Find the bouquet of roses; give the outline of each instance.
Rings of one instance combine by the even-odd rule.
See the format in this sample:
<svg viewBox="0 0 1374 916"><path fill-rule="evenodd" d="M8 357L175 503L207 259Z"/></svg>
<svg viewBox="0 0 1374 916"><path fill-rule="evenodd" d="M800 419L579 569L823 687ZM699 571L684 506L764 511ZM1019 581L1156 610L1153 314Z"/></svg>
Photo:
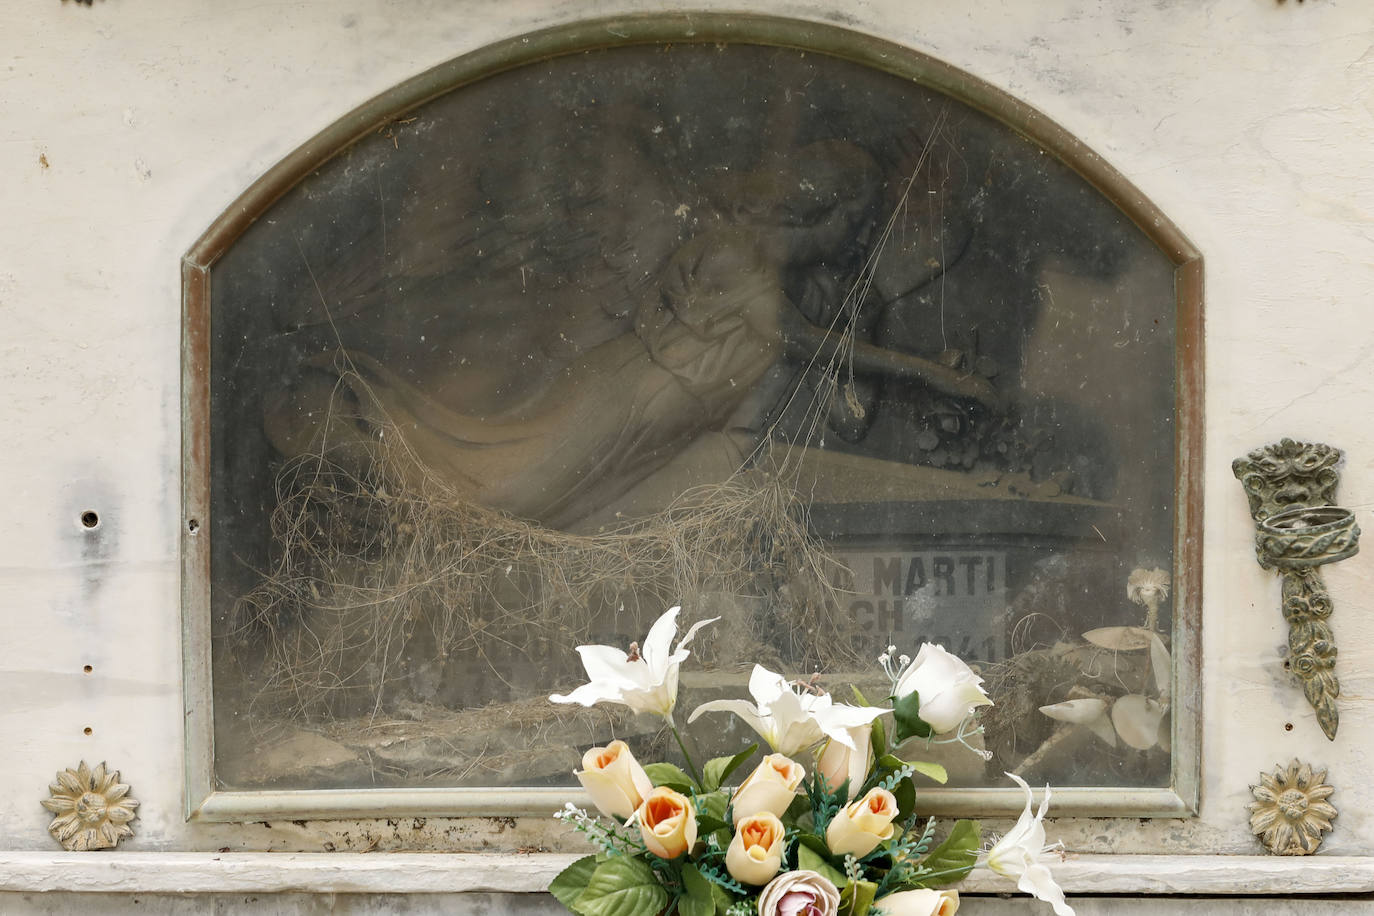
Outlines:
<svg viewBox="0 0 1374 916"><path fill-rule="evenodd" d="M891 706L870 706L856 687L856 705L841 703L811 683L795 683L756 664L748 685L754 701L718 700L699 705L688 721L713 712L733 712L757 732L771 751L754 763L758 745L696 765L674 720L679 668L689 654L685 647L708 620L696 623L673 649L678 607L656 621L643 644L627 653L609 646L577 647L591 682L551 700L588 706L608 701L662 717L682 749L686 770L665 761L640 765L623 740L588 750L576 775L603 816L592 815L570 803L557 815L586 835L600 851L576 861L556 877L549 890L569 910L582 916L951 916L959 907L958 892L944 889L980 863L1018 880L1018 888L1052 904L1057 916L1074 916L1046 866L1054 847L1047 847L1042 823L1050 793L1033 816L1029 787L1011 773L1027 795L1026 808L1014 828L984 852L978 822L958 820L937 844L934 819L921 820L917 810L917 777L944 783L947 773L937 764L903 759L892 752L908 738L952 734L950 740L966 743L968 723L976 707L991 704L976 673L940 646L925 643L914 660L887 652L879 660L892 683ZM748 773L733 789L726 783L737 771Z"/></svg>

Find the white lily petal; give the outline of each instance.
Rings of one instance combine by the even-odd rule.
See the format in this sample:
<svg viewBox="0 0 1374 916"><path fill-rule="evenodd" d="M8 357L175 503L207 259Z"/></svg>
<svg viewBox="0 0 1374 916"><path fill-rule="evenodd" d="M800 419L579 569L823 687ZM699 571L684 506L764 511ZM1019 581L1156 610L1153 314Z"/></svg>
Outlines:
<svg viewBox="0 0 1374 916"><path fill-rule="evenodd" d="M1062 890L1054 880L1050 870L1044 864L1036 863L1027 868L1018 879L1018 889L1052 905L1056 916L1075 916L1075 910L1067 904Z"/></svg>
<svg viewBox="0 0 1374 916"><path fill-rule="evenodd" d="M592 706L599 702L622 702L621 693L617 690L608 688L604 683L597 683L593 682L579 687L567 695L554 694L549 697L551 701L559 703L575 703L588 707Z"/></svg>
<svg viewBox="0 0 1374 916"><path fill-rule="evenodd" d="M626 670L630 663L625 652L613 647L601 645L584 645L576 648L591 682L610 682L632 684L634 680L626 676Z"/></svg>
<svg viewBox="0 0 1374 916"><path fill-rule="evenodd" d="M672 639L677 631L676 619L681 607L676 606L671 608L658 618L652 626L640 650L650 672L654 675L659 675L667 670Z"/></svg>
<svg viewBox="0 0 1374 916"><path fill-rule="evenodd" d="M756 663L750 677L748 688L750 693L761 707L772 703L784 694L792 692L785 678L780 674L771 671Z"/></svg>
<svg viewBox="0 0 1374 916"><path fill-rule="evenodd" d="M679 642L677 646L677 652L682 652L701 628L709 624L717 621L722 618L718 617L701 620L691 626L687 632Z"/></svg>
<svg viewBox="0 0 1374 916"><path fill-rule="evenodd" d="M744 700L724 700L709 701L695 708L688 718L688 724L692 723L703 713L720 711L731 712L738 716L755 731L769 742L770 746L774 744L776 736L772 727L772 719L761 715L756 707Z"/></svg>

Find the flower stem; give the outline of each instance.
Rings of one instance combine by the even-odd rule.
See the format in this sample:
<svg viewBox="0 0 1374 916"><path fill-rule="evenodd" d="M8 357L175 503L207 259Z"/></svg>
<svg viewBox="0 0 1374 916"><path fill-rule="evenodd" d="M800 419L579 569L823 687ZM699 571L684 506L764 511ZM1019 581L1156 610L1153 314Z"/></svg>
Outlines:
<svg viewBox="0 0 1374 916"><path fill-rule="evenodd" d="M682 735L679 731L670 715L665 717L665 721L674 736L686 762L691 777L701 789L705 790L703 779L693 760Z"/></svg>

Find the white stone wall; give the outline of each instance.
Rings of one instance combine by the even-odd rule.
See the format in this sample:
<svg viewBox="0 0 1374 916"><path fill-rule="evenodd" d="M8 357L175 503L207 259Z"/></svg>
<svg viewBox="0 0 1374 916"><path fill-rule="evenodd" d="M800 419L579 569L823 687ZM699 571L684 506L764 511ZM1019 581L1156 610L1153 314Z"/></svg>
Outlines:
<svg viewBox="0 0 1374 916"><path fill-rule="evenodd" d="M117 766L143 803L132 850L510 849L549 842L545 825L498 821L230 826L188 825L182 819L179 564L179 258L208 224L267 168L359 102L431 66L500 38L580 18L663 8L663 0L285 0L96 0L93 6L45 0L0 4L0 176L0 477L8 485L0 507L0 783L0 843L15 851L52 848L39 802L54 771L83 759ZM1329 769L1341 815L1324 849L1335 855L1374 856L1374 613L1374 550L1329 568L1343 690L1339 739L1328 743L1279 663L1284 636L1276 581L1254 563L1246 501L1229 468L1232 458L1282 436L1326 441L1348 452L1340 499L1374 530L1374 317L1374 8L1365 0L847 0L839 2L751 1L749 9L844 25L920 49L989 81L1063 125L1133 181L1203 251L1206 267L1205 669L1203 807L1195 822L1065 821L1052 828L1074 851L1254 854L1243 808L1259 770L1297 755ZM77 519L85 509L100 513L100 528L87 533ZM736 9L740 3L696 0L694 9Z"/></svg>

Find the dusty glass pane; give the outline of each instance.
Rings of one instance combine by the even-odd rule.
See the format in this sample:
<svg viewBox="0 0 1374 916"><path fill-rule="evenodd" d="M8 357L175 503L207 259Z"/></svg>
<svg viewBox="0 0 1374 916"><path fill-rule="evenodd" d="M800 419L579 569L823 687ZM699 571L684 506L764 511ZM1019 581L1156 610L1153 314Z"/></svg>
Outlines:
<svg viewBox="0 0 1374 916"><path fill-rule="evenodd" d="M546 696L584 681L573 647L586 641L628 647L669 604L684 604L683 621L722 616L699 636L684 672L681 710L718 696L743 696L750 663L883 695L877 654L937 640L979 667L999 704L983 716L989 761L937 745L961 785L1001 784L1004 769L1063 785L1168 786L1169 575L1175 520L1175 295L1171 260L1079 176L1008 128L928 88L825 55L758 46L673 44L594 51L527 65L456 90L386 125L309 176L261 217L212 269L211 516L216 778L224 789L567 784L585 746L623 736L642 759L673 755L657 722L614 707L588 710L550 705ZM705 750L742 743L738 723L717 716L695 732Z"/></svg>

